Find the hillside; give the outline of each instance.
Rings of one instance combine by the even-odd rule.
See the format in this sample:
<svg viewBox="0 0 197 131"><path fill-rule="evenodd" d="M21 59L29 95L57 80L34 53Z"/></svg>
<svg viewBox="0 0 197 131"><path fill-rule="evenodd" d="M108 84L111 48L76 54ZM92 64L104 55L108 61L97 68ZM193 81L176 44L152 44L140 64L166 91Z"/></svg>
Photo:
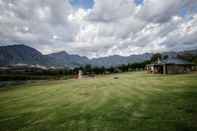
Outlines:
<svg viewBox="0 0 197 131"><path fill-rule="evenodd" d="M0 65L19 64L17 63L30 64L39 64L44 65L50 62L49 61L49 60L38 51L36 49L23 45L13 45L11 46L1 46L0 49Z"/></svg>
<svg viewBox="0 0 197 131"><path fill-rule="evenodd" d="M64 51L60 52L53 53L48 55L44 55L40 52L33 48L29 47L25 45L14 45L10 46L0 46L0 66L4 65L17 64L37 64L46 66L67 67L72 68L77 67L88 64L95 66L102 67L100 66L108 67L131 63L142 62L146 60L150 60L153 54L151 53L147 53L138 55L122 56L117 55L99 58L89 59L87 57L83 57L78 55L71 55ZM184 56L184 54L191 54L197 56L197 50L191 50L193 51L177 52L165 52L161 54L164 55L162 56L167 55L170 57L175 57L179 54L183 54L181 55Z"/></svg>
<svg viewBox="0 0 197 131"><path fill-rule="evenodd" d="M53 53L46 56L48 57L52 59L53 59L57 66L58 65L71 66L73 67L83 65L88 64L90 60L86 57L82 57L78 55L71 55L64 51L61 52Z"/></svg>
<svg viewBox="0 0 197 131"><path fill-rule="evenodd" d="M37 50L32 48L25 45L13 45L11 46L1 46L0 49L0 65L19 64L19 63L26 64L38 64L48 66L53 66L72 67L77 67L83 65L90 64L93 66L99 66L99 67L103 66L108 67L113 66L117 66L122 64L126 64L130 63L139 62L150 59L150 58L152 54L134 55L133 55L126 57L116 55L107 57L91 59L77 55L71 55L64 51L60 52L53 53L48 55L43 55L38 51Z"/></svg>
<svg viewBox="0 0 197 131"><path fill-rule="evenodd" d="M152 55L151 53L144 53L146 54L138 55L132 55L125 57L127 56L122 56L116 55L107 57L92 59L91 62L92 65L99 66L109 67L114 66L125 64L131 63L142 62L147 60L151 60L149 59L153 56Z"/></svg>

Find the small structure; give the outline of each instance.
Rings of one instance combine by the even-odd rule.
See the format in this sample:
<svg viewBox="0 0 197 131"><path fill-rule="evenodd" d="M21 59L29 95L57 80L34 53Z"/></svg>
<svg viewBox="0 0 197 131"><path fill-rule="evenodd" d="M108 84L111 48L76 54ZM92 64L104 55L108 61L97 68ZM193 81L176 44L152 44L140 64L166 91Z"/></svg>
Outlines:
<svg viewBox="0 0 197 131"><path fill-rule="evenodd" d="M159 60L156 63L150 64L146 66L146 70L150 73L157 74L177 74L188 73L192 71L193 64L187 61L181 59L173 58L168 58L170 59L162 60L163 61Z"/></svg>
<svg viewBox="0 0 197 131"><path fill-rule="evenodd" d="M82 71L80 69L78 72L78 77L76 78L81 79L82 77Z"/></svg>

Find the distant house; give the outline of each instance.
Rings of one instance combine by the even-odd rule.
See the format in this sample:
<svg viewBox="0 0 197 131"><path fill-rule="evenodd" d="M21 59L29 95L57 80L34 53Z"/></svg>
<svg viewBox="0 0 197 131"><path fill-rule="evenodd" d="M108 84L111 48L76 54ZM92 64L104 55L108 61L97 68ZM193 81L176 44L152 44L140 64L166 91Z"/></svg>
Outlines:
<svg viewBox="0 0 197 131"><path fill-rule="evenodd" d="M156 63L153 63L146 66L146 70L150 73L157 74L175 74L188 73L192 71L193 64L187 61L180 59L174 58L170 58L168 59L160 61L159 59Z"/></svg>

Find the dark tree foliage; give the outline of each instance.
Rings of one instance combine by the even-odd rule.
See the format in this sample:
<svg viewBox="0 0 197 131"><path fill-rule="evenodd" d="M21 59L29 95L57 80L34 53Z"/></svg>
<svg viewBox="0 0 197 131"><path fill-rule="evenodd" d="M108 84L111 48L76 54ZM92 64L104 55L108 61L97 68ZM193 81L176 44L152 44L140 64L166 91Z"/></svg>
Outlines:
<svg viewBox="0 0 197 131"><path fill-rule="evenodd" d="M177 56L178 58L186 60L192 62L193 64L197 64L197 55L188 53L183 53L185 54L178 54Z"/></svg>
<svg viewBox="0 0 197 131"><path fill-rule="evenodd" d="M169 57L170 56L166 55L164 56L163 57L164 61L165 60L169 58Z"/></svg>
<svg viewBox="0 0 197 131"><path fill-rule="evenodd" d="M143 61L145 62L137 63L133 63L125 64L114 67L113 66L108 68L104 67L105 66L99 67L94 67L90 65L87 65L79 67L72 69L67 68L63 69L55 69L43 70L39 69L32 70L28 70L24 72L17 73L19 76L14 75L16 74L15 72L11 71L12 72L4 72L4 76L2 76L1 74L0 79L7 80L11 79L12 80L23 80L42 79L58 79L66 76L70 78L77 78L77 76L80 69L83 73L83 75L88 75L103 74L108 74L117 73L126 72L130 71L143 70L148 63L149 65L151 61ZM0 73L3 74L1 71Z"/></svg>
<svg viewBox="0 0 197 131"><path fill-rule="evenodd" d="M193 62L192 60L193 64L197 65L197 56L194 60L193 58Z"/></svg>
<svg viewBox="0 0 197 131"><path fill-rule="evenodd" d="M159 53L157 53L153 55L151 59L151 62L156 62L159 58L161 60L162 59L162 55Z"/></svg>
<svg viewBox="0 0 197 131"><path fill-rule="evenodd" d="M146 65L151 63L151 61L147 60L149 61L140 62L142 63L137 63L129 64L129 68L131 69L135 69L133 70L138 69L144 69Z"/></svg>
<svg viewBox="0 0 197 131"><path fill-rule="evenodd" d="M111 66L113 67L105 68L104 66L100 67L92 67L91 65L87 65L83 67L83 66L79 68L75 68L76 72L79 70L83 70L82 71L84 75L97 74L107 74L116 73L125 72L138 70L142 70L144 69L146 65L151 63L151 61L146 61L139 63L135 63L123 64L119 66L115 67Z"/></svg>

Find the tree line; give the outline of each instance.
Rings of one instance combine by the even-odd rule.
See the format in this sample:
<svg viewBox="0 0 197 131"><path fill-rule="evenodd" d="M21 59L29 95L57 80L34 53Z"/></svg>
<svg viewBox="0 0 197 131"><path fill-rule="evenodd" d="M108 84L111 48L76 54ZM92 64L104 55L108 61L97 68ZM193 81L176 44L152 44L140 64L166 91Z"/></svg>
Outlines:
<svg viewBox="0 0 197 131"><path fill-rule="evenodd" d="M54 79L62 78L62 76L67 78L71 78L77 76L79 71L79 70L83 72L83 75L91 75L108 74L119 73L123 72L136 71L144 70L147 64L153 63L158 61L159 60L168 59L168 56L163 56L159 53L157 53L153 55L150 60L148 60L141 62L124 64L116 66L106 67L103 66L99 67L93 66L89 64L87 65L82 65L78 67L72 68L74 69L66 68L61 69L43 70L37 70L24 72L10 73L8 72L0 73L0 81L2 77L3 78L8 79L8 77L12 77L14 80L16 76L17 79L20 79L20 77L25 77L22 79L30 79L29 76L31 76L31 79L41 79L56 78ZM195 57L191 57L191 55L185 55L183 56L178 56L179 58L186 59L190 58L191 60L189 61L196 60ZM45 76L47 77L44 77Z"/></svg>
<svg viewBox="0 0 197 131"><path fill-rule="evenodd" d="M123 64L118 66L114 66L108 67L109 68L103 66L101 67L92 66L88 64L89 65L82 66L75 68L72 70L67 71L67 74L72 73L69 75L74 75L78 74L79 69L80 70L82 71L84 75L99 74L107 74L118 73L131 71L135 71L144 70L144 69L146 65L151 63L151 61L147 60L147 61L136 63Z"/></svg>

